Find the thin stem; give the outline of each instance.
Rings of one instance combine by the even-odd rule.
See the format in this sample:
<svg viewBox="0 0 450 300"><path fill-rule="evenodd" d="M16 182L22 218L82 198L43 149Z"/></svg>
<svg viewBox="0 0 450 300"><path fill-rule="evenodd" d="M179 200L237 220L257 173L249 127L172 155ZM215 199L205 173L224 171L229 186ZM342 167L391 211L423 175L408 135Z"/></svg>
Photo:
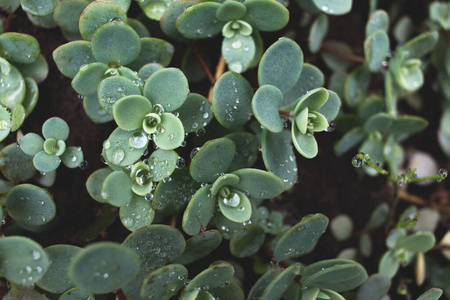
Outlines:
<svg viewBox="0 0 450 300"><path fill-rule="evenodd" d="M117 291L116 289L116 294L119 300L126 300L128 299L123 292L122 289L118 289Z"/></svg>
<svg viewBox="0 0 450 300"><path fill-rule="evenodd" d="M206 74L208 78L212 85L216 84L215 83L215 79L213 76L201 54L197 47L193 47L194 52L197 58Z"/></svg>
<svg viewBox="0 0 450 300"><path fill-rule="evenodd" d="M13 17L14 17L13 13L9 13L8 18L7 16L6 22L4 26L4 32L8 32L10 28L12 21Z"/></svg>
<svg viewBox="0 0 450 300"><path fill-rule="evenodd" d="M346 60L360 63L364 63L365 61L365 59L363 57L355 55L344 53L335 49L324 43L323 43L321 47L324 51L329 53Z"/></svg>
<svg viewBox="0 0 450 300"><path fill-rule="evenodd" d="M225 66L225 61L222 55L221 55L219 59L216 69L214 84L216 80L217 81L224 72ZM212 96L213 86L212 86L209 91L208 98L209 102L213 103L212 102Z"/></svg>

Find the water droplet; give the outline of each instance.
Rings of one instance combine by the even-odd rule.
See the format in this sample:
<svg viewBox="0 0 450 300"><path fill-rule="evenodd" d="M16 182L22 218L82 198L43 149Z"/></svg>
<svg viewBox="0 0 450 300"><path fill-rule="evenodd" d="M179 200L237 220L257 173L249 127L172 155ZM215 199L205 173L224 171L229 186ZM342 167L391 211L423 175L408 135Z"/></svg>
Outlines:
<svg viewBox="0 0 450 300"><path fill-rule="evenodd" d="M204 119L207 119L209 117L209 113L208 112L204 112L202 116L203 116Z"/></svg>
<svg viewBox="0 0 450 300"><path fill-rule="evenodd" d="M231 207L237 207L240 203L240 196L236 193L232 193L234 192L230 193L225 197L223 199L223 203L228 206Z"/></svg>
<svg viewBox="0 0 450 300"><path fill-rule="evenodd" d="M443 177L443 178L447 178L448 174L448 170L443 168L442 168L440 169L439 170L439 175Z"/></svg>
<svg viewBox="0 0 450 300"><path fill-rule="evenodd" d="M88 161L86 160L82 160L84 161L80 162L79 168L82 170L86 170L88 166Z"/></svg>
<svg viewBox="0 0 450 300"><path fill-rule="evenodd" d="M183 141L180 146L181 147L185 147L187 143L186 141Z"/></svg>
<svg viewBox="0 0 450 300"><path fill-rule="evenodd" d="M111 162L114 164L118 165L124 158L125 157L125 153L122 149L117 147L112 152Z"/></svg>
<svg viewBox="0 0 450 300"><path fill-rule="evenodd" d="M196 136L203 136L206 132L207 131L203 128L201 128L196 131Z"/></svg>
<svg viewBox="0 0 450 300"><path fill-rule="evenodd" d="M242 47L242 42L238 39L237 39L233 41L231 45L233 49L238 49Z"/></svg>
<svg viewBox="0 0 450 300"><path fill-rule="evenodd" d="M329 11L329 7L325 5L324 5L321 7L322 11L326 12Z"/></svg>
<svg viewBox="0 0 450 300"><path fill-rule="evenodd" d="M365 162L361 159L355 156L354 156L352 160L352 164L353 166L358 168L362 166L364 163Z"/></svg>
<svg viewBox="0 0 450 300"><path fill-rule="evenodd" d="M243 66L241 62L235 62L228 65L228 66L230 70L235 72L237 73L241 73L243 69Z"/></svg>
<svg viewBox="0 0 450 300"><path fill-rule="evenodd" d="M194 129L198 128L198 123L195 122L190 126Z"/></svg>
<svg viewBox="0 0 450 300"><path fill-rule="evenodd" d="M32 251L32 256L33 260L37 260L41 258L41 253L39 251L35 250Z"/></svg>
<svg viewBox="0 0 450 300"><path fill-rule="evenodd" d="M137 184L143 186L143 185L147 185L151 183L153 176L153 175L149 170L145 169L139 169L135 174L135 180Z"/></svg>
<svg viewBox="0 0 450 300"><path fill-rule="evenodd" d="M134 148L140 149L146 146L148 139L146 135L143 131L139 131L139 132L132 133L134 134L129 138L129 141L130 145Z"/></svg>
<svg viewBox="0 0 450 300"><path fill-rule="evenodd" d="M183 159L185 158L179 157L176 163L176 168L180 169L181 168L185 167L186 163L187 162Z"/></svg>
<svg viewBox="0 0 450 300"><path fill-rule="evenodd" d="M79 100L83 100L84 96L80 94L79 93L77 97Z"/></svg>
<svg viewBox="0 0 450 300"><path fill-rule="evenodd" d="M8 120L1 120L0 123L0 130L6 130L11 128L11 122Z"/></svg>
<svg viewBox="0 0 450 300"><path fill-rule="evenodd" d="M162 105L160 104L156 104L153 106L153 110L156 114L161 115L165 112L165 111Z"/></svg>
<svg viewBox="0 0 450 300"><path fill-rule="evenodd" d="M145 196L145 200L150 201L154 198L154 195L150 193L146 195Z"/></svg>
<svg viewBox="0 0 450 300"><path fill-rule="evenodd" d="M110 148L111 144L109 140L107 140L109 139L105 140L103 144L103 148L107 150L108 149Z"/></svg>
<svg viewBox="0 0 450 300"><path fill-rule="evenodd" d="M164 128L166 127L161 124L160 124L158 125L157 125L156 129L156 133L159 134L160 134L164 133L166 129Z"/></svg>
<svg viewBox="0 0 450 300"><path fill-rule="evenodd" d="M335 124L332 120L329 124L329 126L324 130L327 132L333 132L335 129Z"/></svg>
<svg viewBox="0 0 450 300"><path fill-rule="evenodd" d="M199 147L192 149L192 151L190 153L190 159L193 159L195 155L199 152L200 148Z"/></svg>

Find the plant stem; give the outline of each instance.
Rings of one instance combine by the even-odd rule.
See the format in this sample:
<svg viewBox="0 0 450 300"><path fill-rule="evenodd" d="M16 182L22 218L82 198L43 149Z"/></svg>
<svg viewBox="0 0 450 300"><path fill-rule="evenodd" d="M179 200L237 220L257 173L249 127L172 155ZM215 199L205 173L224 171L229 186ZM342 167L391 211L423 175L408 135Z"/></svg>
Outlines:
<svg viewBox="0 0 450 300"><path fill-rule="evenodd" d="M206 74L208 78L212 85L216 84L215 83L215 79L213 76L201 54L197 47L193 47L193 50L198 60Z"/></svg>
<svg viewBox="0 0 450 300"><path fill-rule="evenodd" d="M324 43L323 43L321 47L324 51L329 53L346 60L360 63L364 63L365 61L365 59L363 57L355 55L344 53L335 49Z"/></svg>
<svg viewBox="0 0 450 300"><path fill-rule="evenodd" d="M216 69L215 77L213 85L214 85L215 81L217 81L224 72L225 66L225 61L222 55L221 55L218 63ZM212 85L209 91L208 98L209 102L213 103L212 102L212 95L213 87Z"/></svg>

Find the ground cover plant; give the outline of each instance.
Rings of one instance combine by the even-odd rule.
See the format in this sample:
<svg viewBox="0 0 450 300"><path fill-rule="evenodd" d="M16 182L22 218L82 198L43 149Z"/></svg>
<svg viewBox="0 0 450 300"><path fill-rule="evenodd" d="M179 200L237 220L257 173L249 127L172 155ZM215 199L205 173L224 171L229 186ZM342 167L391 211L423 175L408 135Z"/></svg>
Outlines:
<svg viewBox="0 0 450 300"><path fill-rule="evenodd" d="M225 299L272 300L357 299L445 299L450 297L450 215L447 179L450 153L449 131L449 3L433 1L390 1L312 0L300 1L250 0L203 1L189 0L162 1L144 0L1 0L0 5L0 210L0 294L3 299Z"/></svg>

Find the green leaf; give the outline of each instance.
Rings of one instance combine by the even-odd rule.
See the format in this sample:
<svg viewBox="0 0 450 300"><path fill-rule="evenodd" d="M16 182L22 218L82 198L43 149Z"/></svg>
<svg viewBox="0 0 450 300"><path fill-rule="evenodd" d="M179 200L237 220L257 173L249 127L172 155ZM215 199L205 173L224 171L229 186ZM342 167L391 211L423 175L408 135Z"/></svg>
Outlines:
<svg viewBox="0 0 450 300"><path fill-rule="evenodd" d="M285 183L279 178L273 174L261 170L248 168L246 169L241 169L233 172L232 174L239 176L240 179L238 183L232 185L232 188L239 190L250 197L261 199L266 199L273 198L277 196L283 192L285 187Z"/></svg>
<svg viewBox="0 0 450 300"><path fill-rule="evenodd" d="M233 141L235 145L236 150L232 161L227 171L231 172L239 169L251 167L255 162L258 156L258 150L259 144L257 139L255 135L247 132L236 132L223 136Z"/></svg>
<svg viewBox="0 0 450 300"><path fill-rule="evenodd" d="M364 43L364 49L365 59L371 72L379 72L383 67L383 62L386 61L388 53L390 49L390 45L389 38L385 30L379 29L370 34L365 40Z"/></svg>
<svg viewBox="0 0 450 300"><path fill-rule="evenodd" d="M353 55L352 48L347 44L340 41L327 41L323 43L323 47L330 49L329 51L322 51L321 56L323 60L328 67L335 72L345 72L353 63L332 53L335 51L349 55Z"/></svg>
<svg viewBox="0 0 450 300"><path fill-rule="evenodd" d="M107 176L113 172L110 168L103 168L95 171L89 176L86 182L86 188L90 196L95 200L101 203L104 203L106 199L104 199L101 195L101 191L103 182Z"/></svg>
<svg viewBox="0 0 450 300"><path fill-rule="evenodd" d="M306 63L303 66L300 76L294 86L288 91L284 94L284 98L281 105L282 107L281 109L285 111L291 111L296 104L294 101L299 99L306 94L311 90L321 87L324 83L324 76L320 69L310 64Z"/></svg>
<svg viewBox="0 0 450 300"><path fill-rule="evenodd" d="M181 34L188 39L199 39L212 37L220 32L225 24L225 22L216 19L216 12L221 7L221 3L211 2L203 2L195 5L191 6L178 17L176 21L176 26Z"/></svg>
<svg viewBox="0 0 450 300"><path fill-rule="evenodd" d="M390 279L394 277L397 272L400 265L400 264L399 260L395 257L394 252L393 250L389 250L384 253L379 263L379 273L389 278Z"/></svg>
<svg viewBox="0 0 450 300"><path fill-rule="evenodd" d="M344 91L344 98L349 106L353 107L357 106L360 102L362 102L365 97L367 93L370 82L370 73L366 66L362 66L358 67L351 72L347 78L345 82Z"/></svg>
<svg viewBox="0 0 450 300"><path fill-rule="evenodd" d="M137 80L133 81L125 77L121 76L113 76L103 79L98 85L98 90L95 92L98 97L98 101L101 106L106 113L113 115L113 106L118 100L123 98L127 96L136 95L141 95L141 92L138 86L141 83Z"/></svg>
<svg viewBox="0 0 450 300"><path fill-rule="evenodd" d="M239 127L246 123L250 119L251 113L251 100L253 96L253 89L247 80L239 74L231 72L226 72L215 83L212 94L212 103L215 117L220 124L226 128L230 128L231 129Z"/></svg>
<svg viewBox="0 0 450 300"><path fill-rule="evenodd" d="M237 257L247 257L252 255L257 252L264 242L265 238L265 231L260 226L256 225L251 225L246 227L245 227L233 234L230 240L230 250L233 255Z"/></svg>
<svg viewBox="0 0 450 300"><path fill-rule="evenodd" d="M51 265L50 266L43 276L36 284L41 288L52 293L63 293L66 291L75 287L74 283L69 279L67 272L67 268L69 264L73 258L82 248L70 245L53 245L46 248L45 247L45 251L48 255L51 261Z"/></svg>
<svg viewBox="0 0 450 300"><path fill-rule="evenodd" d="M119 21L126 22L127 18L126 13L116 4L112 2L100 1L95 1L88 5L81 15L79 21L79 28L83 39L90 41L93 37L94 33L103 25L113 21Z"/></svg>
<svg viewBox="0 0 450 300"><path fill-rule="evenodd" d="M399 239L396 244L396 248L402 248L408 251L417 252L425 252L429 250L434 246L435 242L435 238L433 234L429 232L418 232Z"/></svg>
<svg viewBox="0 0 450 300"><path fill-rule="evenodd" d="M221 212L225 217L234 222L240 223L247 222L251 218L252 212L252 206L250 201L247 196L243 193L237 190L231 189L229 195L224 197L217 195L219 207Z"/></svg>
<svg viewBox="0 0 450 300"><path fill-rule="evenodd" d="M105 64L114 63L121 65L126 65L134 61L139 55L141 48L141 43L138 34L129 26L123 23L113 21L102 26L96 31L92 37L92 52L97 61L105 63Z"/></svg>
<svg viewBox="0 0 450 300"><path fill-rule="evenodd" d="M300 47L293 40L286 38L281 38L267 49L263 56L262 56L258 70L258 81L260 86L267 84L275 85L284 94L294 86L301 74L303 63L303 53Z"/></svg>
<svg viewBox="0 0 450 300"><path fill-rule="evenodd" d="M146 64L139 69L138 74L138 75L141 80L141 81L145 83L150 76L157 71L162 69L164 68L161 64L157 63L148 63L150 64Z"/></svg>
<svg viewBox="0 0 450 300"><path fill-rule="evenodd" d="M154 141L157 146L162 149L166 150L170 150L178 148L183 142L185 138L185 134L184 130L183 125L179 119L174 115L170 113L164 113L162 116L159 130L164 132L162 132L155 134Z"/></svg>
<svg viewBox="0 0 450 300"><path fill-rule="evenodd" d="M375 273L369 277L367 281L359 288L356 296L356 300L376 300L381 298L388 293L391 285L391 280L385 276L381 274Z"/></svg>
<svg viewBox="0 0 450 300"><path fill-rule="evenodd" d="M298 257L311 251L319 238L325 231L328 224L328 218L319 213L312 215L306 216L298 223L292 227L280 238L275 246L274 251L273 260L280 261L293 257Z"/></svg>
<svg viewBox="0 0 450 300"><path fill-rule="evenodd" d="M66 148L65 152L61 155L61 159L64 165L69 168L75 168L80 166L80 165L83 161L84 155L83 157L83 152L80 147L75 147L71 146Z"/></svg>
<svg viewBox="0 0 450 300"><path fill-rule="evenodd" d="M25 81L17 68L10 64L10 72L6 75L0 73L0 77L2 88L0 91L0 104L7 107L11 109L22 102L24 100L26 93Z"/></svg>
<svg viewBox="0 0 450 300"><path fill-rule="evenodd" d="M186 0L184 1L173 1L166 9L160 20L161 29L167 37L174 40L178 42L185 42L188 40L182 36L178 30L176 26L176 21L179 16L188 8L198 3L197 1L191 0Z"/></svg>
<svg viewBox="0 0 450 300"><path fill-rule="evenodd" d="M165 182L161 181L157 186L154 193L154 197L152 201L152 206L155 210L157 212L164 215L174 215L182 211L186 206L196 191L200 188L200 184L192 179L189 173L189 168L183 168L179 170L176 170L171 176L172 180Z"/></svg>
<svg viewBox="0 0 450 300"><path fill-rule="evenodd" d="M157 182L162 180L168 177L173 173L176 168L176 166L179 156L175 151L171 150L166 150L158 149L152 153L148 160L148 164L150 167L150 171L153 175L153 181Z"/></svg>
<svg viewBox="0 0 450 300"><path fill-rule="evenodd" d="M119 99L114 104L112 108L114 119L116 123L121 129L129 131L138 129L142 127L145 116L152 111L153 107L151 102L145 97L140 95L130 95Z"/></svg>
<svg viewBox="0 0 450 300"><path fill-rule="evenodd" d="M224 138L218 138L220 139L211 140L205 143L199 150L192 160L190 166L190 173L193 179L199 182L212 182L222 173L226 172L233 159L235 152L235 145L230 139Z"/></svg>
<svg viewBox="0 0 450 300"><path fill-rule="evenodd" d="M311 91L300 98L295 107L294 111L294 115L296 115L305 108L307 107L310 113L316 111L326 103L329 97L328 91L324 88L318 88Z"/></svg>
<svg viewBox="0 0 450 300"><path fill-rule="evenodd" d="M190 93L187 97L183 105L174 112L178 113L178 117L184 126L185 132L189 133L198 131L198 130L203 128L210 122L213 117L213 111L212 106L208 100L203 96L199 94L194 93Z"/></svg>
<svg viewBox="0 0 450 300"><path fill-rule="evenodd" d="M235 1L226 1L220 6L216 12L216 16L218 20L226 22L233 20L242 20L245 15L247 11L247 7L242 3Z"/></svg>
<svg viewBox="0 0 450 300"><path fill-rule="evenodd" d="M148 142L148 138L144 131L140 129L130 131L126 131L118 128L113 131L109 137L103 144L103 154L107 160L114 165L121 166L126 166L134 163L139 160L147 148Z"/></svg>
<svg viewBox="0 0 450 300"><path fill-rule="evenodd" d="M327 100L320 108L315 111L319 113L325 117L328 122L329 123L336 118L339 112L341 104L341 101L339 97L334 91L328 90L328 95L329 95Z"/></svg>
<svg viewBox="0 0 450 300"><path fill-rule="evenodd" d="M25 80L26 92L25 97L22 101L22 105L25 110L25 116L28 116L33 110L37 103L39 92L37 84L35 80L31 78L28 77L23 80Z"/></svg>
<svg viewBox="0 0 450 300"><path fill-rule="evenodd" d="M315 6L321 11L327 14L334 15L341 15L346 14L351 11L352 5L352 0L312 0Z"/></svg>
<svg viewBox="0 0 450 300"><path fill-rule="evenodd" d="M157 269L151 272L145 277L140 293L142 299L151 299L151 298L163 300L169 300L176 295L178 291L183 287L186 280L188 276L188 271L183 265L177 264L172 264Z"/></svg>
<svg viewBox="0 0 450 300"><path fill-rule="evenodd" d="M175 262L180 264L187 265L200 259L208 255L220 245L222 241L222 236L219 231L215 230L211 230L209 231L205 231L193 236L186 241L186 247L182 255L175 260Z"/></svg>
<svg viewBox="0 0 450 300"><path fill-rule="evenodd" d="M92 294L82 291L77 288L73 288L64 292L58 299L59 300L72 300L89 299L90 296L92 300L93 299L94 299Z"/></svg>
<svg viewBox="0 0 450 300"><path fill-rule="evenodd" d="M238 32L231 37L224 37L222 44L222 54L228 66L228 70L238 73L242 73L246 71L250 66L253 60L256 51L255 47L255 43L252 36L242 34Z"/></svg>
<svg viewBox="0 0 450 300"><path fill-rule="evenodd" d="M435 46L437 42L438 38L438 32L434 31L423 33L412 39L400 47L395 50L399 53L401 52L406 53L402 57L403 61L413 58L420 58L430 52Z"/></svg>
<svg viewBox="0 0 450 300"><path fill-rule="evenodd" d="M368 223L368 227L370 230L374 230L378 228L386 222L390 209L387 203L383 203L379 205L373 210Z"/></svg>
<svg viewBox="0 0 450 300"><path fill-rule="evenodd" d="M142 38L150 37L150 32L142 22L136 19L130 18L128 18L127 23L128 25L134 29L141 39ZM131 1L128 2L131 4Z"/></svg>
<svg viewBox="0 0 450 300"><path fill-rule="evenodd" d="M155 214L150 202L144 197L133 194L132 200L127 204L125 206L121 206L119 213L120 218L122 223L127 229L131 231L135 231L143 227L150 225L153 221Z"/></svg>
<svg viewBox="0 0 450 300"><path fill-rule="evenodd" d="M378 30L383 30L381 31L387 32L389 28L389 16L386 11L382 10L375 10L370 16L368 21L366 25L365 32L366 37L370 36L373 33Z"/></svg>
<svg viewBox="0 0 450 300"><path fill-rule="evenodd" d="M76 286L85 291L98 294L108 293L125 286L137 275L139 268L139 262L138 255L128 247L111 242L100 242L88 246L84 249L77 253L71 262L68 269L69 276Z"/></svg>
<svg viewBox="0 0 450 300"><path fill-rule="evenodd" d="M245 300L244 293L241 288L238 284L232 281L227 284L216 287L209 290L212 296L213 294L214 299L225 299L226 297L230 297L230 299L239 300Z"/></svg>
<svg viewBox="0 0 450 300"><path fill-rule="evenodd" d="M33 164L35 168L39 171L43 173L47 173L56 170L59 166L61 162L61 158L53 154L48 154L44 151L40 151L34 156L33 160Z"/></svg>
<svg viewBox="0 0 450 300"><path fill-rule="evenodd" d="M198 190L193 196L188 205L183 215L182 226L184 231L189 235L196 235L201 231L202 227L206 227L211 219L214 213L216 205L216 198L210 193L211 185L205 185Z"/></svg>
<svg viewBox="0 0 450 300"><path fill-rule="evenodd" d="M142 0L144 1L138 3L140 7L144 13L147 17L153 20L159 21L164 13L168 5L169 6L173 1L171 0Z"/></svg>
<svg viewBox="0 0 450 300"><path fill-rule="evenodd" d="M237 223L231 220L226 217L221 213L220 209L216 209L216 211L213 220L216 227L222 235L224 239L230 239L232 235L236 232L249 225L250 223L255 224L258 222L258 210L256 207L254 199L250 199L252 207L252 213L249 221L241 223Z"/></svg>
<svg viewBox="0 0 450 300"><path fill-rule="evenodd" d="M425 129L428 125L428 121L420 117L416 116L403 115L398 117L394 119L392 124L389 128L389 133L401 136L404 135L410 135L421 131Z"/></svg>
<svg viewBox="0 0 450 300"><path fill-rule="evenodd" d="M251 289L248 295L247 300L259 300L267 287L270 283L280 272L280 268L279 267L277 268L271 268L258 279Z"/></svg>
<svg viewBox="0 0 450 300"><path fill-rule="evenodd" d="M265 166L267 170L283 180L285 184L285 190L291 189L297 180L297 165L291 142L291 136L289 131L285 130L278 134L272 133L264 129L262 137L262 155Z"/></svg>
<svg viewBox="0 0 450 300"><path fill-rule="evenodd" d="M45 139L53 138L57 140L61 140L64 141L68 138L70 131L68 124L62 119L58 117L53 117L48 119L44 122L44 123L42 127L42 132Z"/></svg>
<svg viewBox="0 0 450 300"><path fill-rule="evenodd" d="M278 111L281 103L283 99L283 95L280 90L276 87L272 85L262 85L256 92L252 100L252 110L256 118L262 126L263 126L268 130L275 133L278 133L282 131L284 127L283 122L281 119Z"/></svg>
<svg viewBox="0 0 450 300"><path fill-rule="evenodd" d="M4 177L9 180L14 181L25 181L32 178L36 173L34 166L32 161L33 157L26 154L19 147L18 148L16 142L7 146L0 151L0 170Z"/></svg>
<svg viewBox="0 0 450 300"><path fill-rule="evenodd" d="M335 217L332 220L330 224L330 228L334 238L338 241L342 241L346 240L350 238L353 232L354 225L352 220L348 215L344 214L340 214Z"/></svg>
<svg viewBox="0 0 450 300"><path fill-rule="evenodd" d="M7 194L6 201L6 207L10 216L15 220L26 225L38 226L49 222L55 217L56 211L56 207L51 194L47 191L31 184L22 184L16 186Z"/></svg>
<svg viewBox="0 0 450 300"><path fill-rule="evenodd" d="M11 282L21 285L30 285L40 280L48 269L51 263L49 257L41 246L34 241L26 237L18 236L10 236L0 238L0 274Z"/></svg>
<svg viewBox="0 0 450 300"><path fill-rule="evenodd" d="M261 296L261 300L280 299L287 288L291 283L297 275L299 275L302 265L299 263L294 263L284 270L273 279L267 286Z"/></svg>
<svg viewBox="0 0 450 300"><path fill-rule="evenodd" d="M53 51L53 58L60 72L65 76L70 78L74 78L79 71L82 66L95 62L95 59L92 53L91 43L87 41L74 41L60 46Z"/></svg>
<svg viewBox="0 0 450 300"><path fill-rule="evenodd" d="M364 124L363 129L365 133L369 133L373 131L386 129L387 128L391 127L392 122L393 122L392 118L389 114L382 112L380 112L373 115L366 120Z"/></svg>
<svg viewBox="0 0 450 300"><path fill-rule="evenodd" d="M17 10L17 9L20 5L20 1L18 0L6 0L0 3L0 8L2 8L5 12L12 13ZM0 33L3 33L3 26L1 22L0 25Z"/></svg>
<svg viewBox="0 0 450 300"><path fill-rule="evenodd" d="M174 46L164 40L156 38L141 38L141 49L137 57L128 67L134 70L138 70L148 63L158 63L166 67L168 66L171 60L174 53Z"/></svg>
<svg viewBox="0 0 450 300"><path fill-rule="evenodd" d="M40 0L36 1L28 0L21 0L21 5L23 10L28 13L32 15L42 16L46 16L52 14L55 7L58 2L57 1L47 0Z"/></svg>
<svg viewBox="0 0 450 300"><path fill-rule="evenodd" d="M346 133L334 146L335 151L336 155L340 156L361 142L365 136L365 134L362 129L361 127L356 127Z"/></svg>
<svg viewBox="0 0 450 300"><path fill-rule="evenodd" d="M16 63L15 65L18 69L24 78L29 77L33 78L36 82L36 83L40 83L46 79L48 74L48 70L49 70L48 64L45 58L42 54L40 54L37 59L30 63L23 63L25 64Z"/></svg>
<svg viewBox="0 0 450 300"><path fill-rule="evenodd" d="M315 53L319 52L320 49L323 41L328 31L328 19L327 15L322 14L314 21L310 29L308 41L308 45L311 52Z"/></svg>
<svg viewBox="0 0 450 300"><path fill-rule="evenodd" d="M442 294L444 292L440 289L436 288L431 288L431 289L421 295L416 299L419 300L438 300Z"/></svg>
<svg viewBox="0 0 450 300"><path fill-rule="evenodd" d="M189 92L189 88L187 79L180 69L174 68L167 68L154 72L148 79L144 87L144 96L150 100L152 104L161 104L166 112L171 112L177 109L183 105Z"/></svg>
<svg viewBox="0 0 450 300"><path fill-rule="evenodd" d="M433 2L430 4L429 11L430 19L434 21L439 23L441 27L445 29L445 30L449 30L450 26L449 21L446 14L448 12L449 8L448 4L443 2L439 2L435 1L437 2Z"/></svg>
<svg viewBox="0 0 450 300"><path fill-rule="evenodd" d="M206 269L193 278L185 288L186 291L191 291L195 289L209 289L217 287L229 281L232 277L234 273L234 268L230 263L218 261L218 262L212 264Z"/></svg>
<svg viewBox="0 0 450 300"><path fill-rule="evenodd" d="M42 137L35 133L29 133L24 136L21 139L19 144L22 151L26 154L32 156L36 155L39 151L42 151L44 142L44 140Z"/></svg>
<svg viewBox="0 0 450 300"><path fill-rule="evenodd" d="M66 0L60 2L55 8L53 13L53 17L55 21L59 27L71 32L79 33L79 19L84 9L88 6L89 2L85 0Z"/></svg>
<svg viewBox="0 0 450 300"><path fill-rule="evenodd" d="M298 126L293 126L291 132L291 133L293 144L298 152L303 156L310 159L310 158L314 158L318 153L318 147L317 142L314 137L314 135L308 133L306 134L302 134L297 127Z"/></svg>
<svg viewBox="0 0 450 300"><path fill-rule="evenodd" d="M117 207L121 207L129 204L132 199L133 195L131 188L131 182L129 176L125 173L121 171L114 171L105 178L102 185L101 193L101 197L107 201L110 204Z"/></svg>
<svg viewBox="0 0 450 300"><path fill-rule="evenodd" d="M102 124L100 123L105 123L109 122L113 120L113 116L107 113L102 107L99 102L99 100L97 94L93 95L84 96L83 99L83 106L88 117L95 123Z"/></svg>
<svg viewBox="0 0 450 300"><path fill-rule="evenodd" d="M265 0L250 0L243 3L247 9L247 13L243 19L251 25L255 29L259 31L276 31L281 29L287 25L289 18L289 12L284 6L277 2Z"/></svg>
<svg viewBox="0 0 450 300"><path fill-rule="evenodd" d="M72 86L74 90L78 93L82 95L89 95L96 94L99 85L101 81L105 78L105 74L109 67L103 63L96 62L85 66L86 67L82 67L72 81Z"/></svg>
<svg viewBox="0 0 450 300"><path fill-rule="evenodd" d="M123 244L131 249L138 254L140 262L140 270L146 272L163 266L173 261L184 251L186 244L182 234L178 229L165 225L149 225L130 234L125 240ZM143 241L147 241L144 244Z"/></svg>
<svg viewBox="0 0 450 300"><path fill-rule="evenodd" d="M320 288L329 289L338 292L350 290L360 285L366 281L368 277L367 273L363 266L356 262L350 260L338 259L328 259L330 260L325 260L314 263L306 267L302 271L302 284L305 286L315 286Z"/></svg>
<svg viewBox="0 0 450 300"><path fill-rule="evenodd" d="M7 32L0 35L0 56L9 61L13 63L30 63L36 60L40 53L40 48L37 40L32 36L27 34L12 32Z"/></svg>

